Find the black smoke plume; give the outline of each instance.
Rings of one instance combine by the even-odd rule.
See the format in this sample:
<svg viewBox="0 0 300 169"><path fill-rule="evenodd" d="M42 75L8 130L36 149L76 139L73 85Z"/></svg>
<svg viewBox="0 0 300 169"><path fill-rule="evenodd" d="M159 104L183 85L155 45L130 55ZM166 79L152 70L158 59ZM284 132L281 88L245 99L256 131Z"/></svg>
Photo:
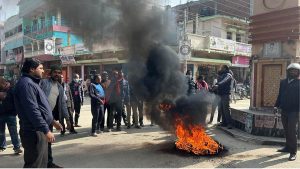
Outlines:
<svg viewBox="0 0 300 169"><path fill-rule="evenodd" d="M186 121L187 125L191 123L200 123L204 124L207 111L207 105L212 99L211 95L207 93L198 94L191 97L186 96L187 87L186 78L180 69L181 67L177 54L170 48L165 45L171 39L168 35L176 36L176 32L174 35L175 28L169 25L175 25L175 17L171 18L168 12L160 7L153 7L153 0L48 0L49 5L55 9L60 9L66 24L77 34L83 38L86 46L92 49L95 44L101 45L105 42L108 42L120 45L128 50L129 59L128 68L128 74L129 82L133 89L135 95L142 99L147 103L145 112L147 117L151 118L165 130L173 130L175 117L178 115L183 117L187 115L192 117ZM163 111L159 109L159 104L167 102L172 104L173 108L168 111Z"/></svg>

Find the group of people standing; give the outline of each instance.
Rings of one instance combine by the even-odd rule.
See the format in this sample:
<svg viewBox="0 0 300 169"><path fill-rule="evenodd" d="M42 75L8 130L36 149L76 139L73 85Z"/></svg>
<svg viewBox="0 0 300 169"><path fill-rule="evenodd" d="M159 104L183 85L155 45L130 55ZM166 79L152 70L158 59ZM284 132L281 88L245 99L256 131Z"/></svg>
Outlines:
<svg viewBox="0 0 300 169"><path fill-rule="evenodd" d="M24 151L24 167L34 167L61 168L53 162L51 145L55 140L53 132L53 127L61 131L61 135L64 136L67 128L71 134L78 134L74 127L81 127L78 122L79 120L81 107L84 101L84 95L82 83L78 74L74 74L71 84L66 83L62 74L62 67L58 65L52 65L49 78L43 79L44 68L42 64L39 60L31 58L32 59L26 59L21 70L22 76L14 86L2 78L0 78L0 145L0 150L4 151L6 147L5 138L5 125L7 123L16 155L22 153L21 146L18 136L16 117L18 114L20 121L20 129L19 133ZM143 102L135 95L133 91L121 70L114 70L111 79L105 71L101 74L94 74L92 81L89 87L89 93L91 100L92 125L91 130L91 136L96 136L104 131L105 118L105 110L107 110L107 132L113 131L114 119L117 122L116 131L121 131L121 123L122 117L127 128L135 127L139 129L144 126L143 121ZM131 109L133 113L132 126L131 123ZM72 117L75 111L75 118Z"/></svg>
<svg viewBox="0 0 300 169"><path fill-rule="evenodd" d="M204 91L211 92L215 93L221 99L214 99L211 104L212 104L212 111L210 121L210 123L212 123L214 116L215 111L218 106L218 122L222 122L219 124L224 127L229 127L227 128L232 129L232 123L230 105L230 98L232 91L232 84L234 81L233 73L232 72L227 65L223 65L221 69L218 73L216 80L213 84L209 86L205 81L203 76L201 75L198 77L196 81L194 81L192 75L192 71L188 70L186 74L187 78L188 88L187 95L190 95L195 94L200 91Z"/></svg>
<svg viewBox="0 0 300 169"><path fill-rule="evenodd" d="M92 123L92 127L91 136L98 136L95 134L99 134L105 131L104 129L105 121L105 112L107 112L107 119L106 119L108 132L112 131L114 125L114 121L116 121L116 130L121 132L121 122L123 117L124 123L129 130L132 126L138 129L144 126L143 121L143 104L142 100L137 97L133 89L129 84L128 80L125 79L124 74L121 70L114 69L112 73L111 79L106 71L101 74L94 74L93 78L89 87L89 94L91 98L91 109L93 117ZM132 125L131 124L131 112L133 112L133 116Z"/></svg>

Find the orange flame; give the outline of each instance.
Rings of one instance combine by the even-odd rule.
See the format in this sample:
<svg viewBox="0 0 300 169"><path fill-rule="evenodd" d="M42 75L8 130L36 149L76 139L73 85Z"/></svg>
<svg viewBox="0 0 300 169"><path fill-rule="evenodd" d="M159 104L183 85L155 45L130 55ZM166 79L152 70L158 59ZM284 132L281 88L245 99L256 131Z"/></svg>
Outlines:
<svg viewBox="0 0 300 169"><path fill-rule="evenodd" d="M169 111L172 107L172 105L170 104L162 103L159 105L159 109L163 111Z"/></svg>
<svg viewBox="0 0 300 169"><path fill-rule="evenodd" d="M181 150L184 150L188 152L191 152L197 155L212 155L217 154L219 149L222 148L220 145L205 133L205 128L200 125L189 125L187 128L184 124L182 119L178 118L176 120L176 134L178 139L176 143L175 143L177 148Z"/></svg>

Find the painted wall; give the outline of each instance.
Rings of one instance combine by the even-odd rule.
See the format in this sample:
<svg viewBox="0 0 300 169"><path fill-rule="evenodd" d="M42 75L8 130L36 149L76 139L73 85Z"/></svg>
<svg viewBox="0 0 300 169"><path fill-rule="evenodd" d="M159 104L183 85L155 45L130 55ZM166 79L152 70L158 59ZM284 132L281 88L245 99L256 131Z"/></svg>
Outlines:
<svg viewBox="0 0 300 169"><path fill-rule="evenodd" d="M82 43L82 39L79 37L73 34L68 35L68 33L64 32L53 32L53 37L58 38L59 38L63 39L62 43L62 47L75 45L76 44L80 44ZM68 45L68 38L70 38L70 42Z"/></svg>

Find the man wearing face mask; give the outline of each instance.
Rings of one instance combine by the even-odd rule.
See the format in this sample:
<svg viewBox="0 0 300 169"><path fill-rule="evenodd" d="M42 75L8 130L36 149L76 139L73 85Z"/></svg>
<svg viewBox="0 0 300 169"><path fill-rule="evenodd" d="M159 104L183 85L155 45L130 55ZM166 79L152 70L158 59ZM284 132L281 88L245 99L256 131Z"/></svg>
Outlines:
<svg viewBox="0 0 300 169"><path fill-rule="evenodd" d="M296 128L298 121L299 123L300 101L299 97L300 93L300 82L299 78L300 70L300 65L297 63L291 63L287 68L287 78L281 81L280 83L280 87L278 97L275 106L275 111L276 113L278 109L281 109L281 117L284 130L286 139L286 143L285 147L277 151L280 152L285 152L290 153L289 160L289 161L293 161L296 160L297 144L297 139Z"/></svg>
<svg viewBox="0 0 300 169"><path fill-rule="evenodd" d="M75 113L75 121L74 119L75 125L73 126L77 127L81 127L78 123L79 118L80 114L81 106L83 105L84 97L83 87L78 74L74 74L73 79L73 80L70 84L70 89L73 97Z"/></svg>

